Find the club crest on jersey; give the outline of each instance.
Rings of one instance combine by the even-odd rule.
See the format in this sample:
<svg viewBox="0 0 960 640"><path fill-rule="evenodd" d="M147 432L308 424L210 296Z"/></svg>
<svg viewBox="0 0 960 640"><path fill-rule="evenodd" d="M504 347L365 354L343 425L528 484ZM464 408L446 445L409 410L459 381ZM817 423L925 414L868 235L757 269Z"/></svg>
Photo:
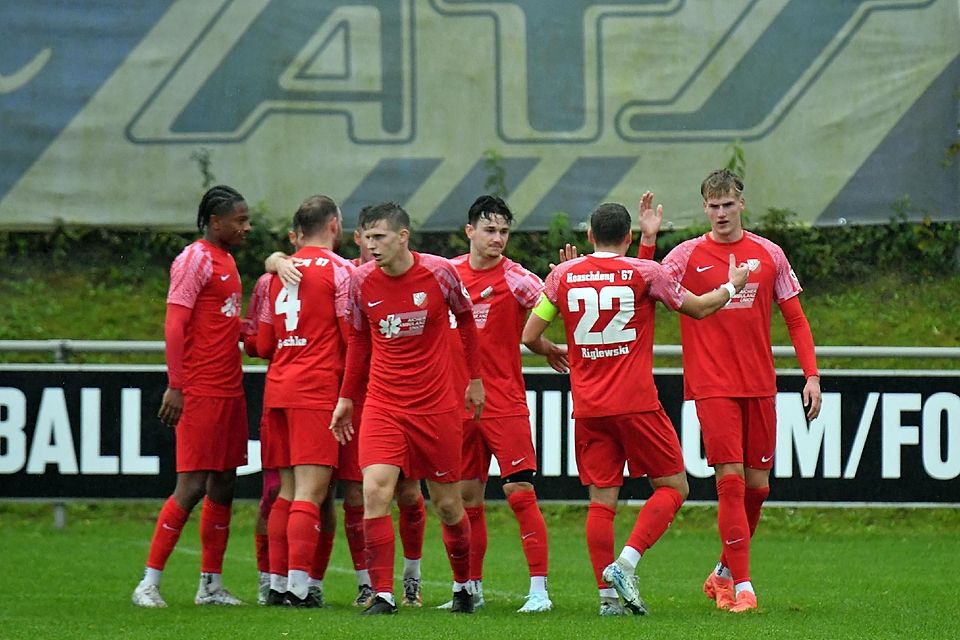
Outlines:
<svg viewBox="0 0 960 640"><path fill-rule="evenodd" d="M423 307L427 300L427 292L414 292L412 297L414 304L418 307Z"/></svg>

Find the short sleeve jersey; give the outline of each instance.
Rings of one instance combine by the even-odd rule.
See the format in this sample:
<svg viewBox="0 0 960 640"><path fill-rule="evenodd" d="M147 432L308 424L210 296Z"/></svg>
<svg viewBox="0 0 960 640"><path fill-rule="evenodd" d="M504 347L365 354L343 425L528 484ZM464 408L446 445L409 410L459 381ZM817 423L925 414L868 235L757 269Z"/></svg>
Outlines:
<svg viewBox="0 0 960 640"><path fill-rule="evenodd" d="M461 401L453 391L450 357L450 313L462 313L471 310L470 300L454 267L446 258L413 252L414 265L400 276L389 276L372 261L356 269L351 279L350 294L350 318L354 331L370 331L372 350L365 406L425 414L443 413L457 409Z"/></svg>
<svg viewBox="0 0 960 640"><path fill-rule="evenodd" d="M652 355L655 301L660 300L673 311L682 304L684 292L659 264L651 261L601 252L562 263L547 276L544 295L562 314L566 332L575 417L598 417L629 414L659 409L660 404L652 373Z"/></svg>
<svg viewBox="0 0 960 640"><path fill-rule="evenodd" d="M242 286L235 262L230 253L203 239L199 239L186 247L172 263L170 271L170 286L166 302L189 308L192 312L186 332L183 359L184 392L200 396L231 397L243 395L241 357L239 347Z"/></svg>
<svg viewBox="0 0 960 640"><path fill-rule="evenodd" d="M261 311L260 321L272 325L277 344L267 373L263 406L270 408L291 408L331 410L335 407L345 364L346 347L339 324L346 321L350 276L354 268L351 262L324 248L308 246L292 255L293 263L303 275L298 285L284 286L277 275L273 277L270 286L268 302Z"/></svg>
<svg viewBox="0 0 960 640"><path fill-rule="evenodd" d="M540 278L517 263L505 257L489 269L478 270L470 266L468 254L452 260L472 301L474 318L477 328L480 359L480 372L486 395L486 400L482 414L484 418L523 416L529 415L519 352L520 339L528 311L536 305L543 290L543 283ZM467 377L462 344L454 334L454 365L460 370L458 379Z"/></svg>
<svg viewBox="0 0 960 640"><path fill-rule="evenodd" d="M707 234L681 243L664 258L663 264L684 287L695 294L702 294L717 288L727 281L730 253L734 254L737 263L747 262L751 269L749 279L743 290L734 296L728 305L709 317L699 320L681 316L680 321L683 355L685 396L688 400L715 397L764 397L776 394L776 379L771 347L770 328L772 304L782 302L799 294L802 289L781 248L763 237L745 231L741 239L733 243L717 243Z"/></svg>

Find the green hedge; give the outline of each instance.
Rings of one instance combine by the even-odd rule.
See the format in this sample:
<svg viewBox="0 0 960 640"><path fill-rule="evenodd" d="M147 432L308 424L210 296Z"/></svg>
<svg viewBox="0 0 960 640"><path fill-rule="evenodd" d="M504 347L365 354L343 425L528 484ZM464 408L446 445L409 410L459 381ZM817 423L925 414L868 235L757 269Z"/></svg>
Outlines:
<svg viewBox="0 0 960 640"><path fill-rule="evenodd" d="M879 272L896 272L913 277L926 278L960 271L960 223L907 222L905 212L884 225L821 227L809 227L799 224L795 212L772 208L747 227L781 245L803 282L820 286L865 279ZM195 234L60 228L41 233L0 232L0 262L12 268L40 263L65 270L81 268L121 281L137 281L145 270L166 269L183 246L195 238ZM506 253L532 270L544 276L556 258L558 249L568 242L586 250L586 232L573 229L564 213L556 215L548 232L516 232ZM254 212L253 229L244 247L235 253L240 272L250 281L261 273L263 258L274 250L287 248L286 229L260 212ZM462 232L415 234L411 245L419 250L451 257L466 252L469 246ZM697 236L709 228L705 224L662 233L658 241L658 260L682 240ZM353 258L358 251L349 238L343 242L342 252Z"/></svg>

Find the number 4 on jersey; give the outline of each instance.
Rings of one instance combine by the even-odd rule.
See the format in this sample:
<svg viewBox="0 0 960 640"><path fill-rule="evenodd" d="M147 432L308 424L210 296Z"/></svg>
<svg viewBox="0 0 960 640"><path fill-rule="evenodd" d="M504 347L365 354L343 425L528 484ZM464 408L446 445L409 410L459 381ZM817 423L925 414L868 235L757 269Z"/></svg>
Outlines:
<svg viewBox="0 0 960 640"><path fill-rule="evenodd" d="M290 332L295 331L298 325L299 319L299 312L301 308L301 302L298 296L299 292L299 284L293 285L285 285L280 291L275 301L274 310L275 314L285 316L285 331Z"/></svg>

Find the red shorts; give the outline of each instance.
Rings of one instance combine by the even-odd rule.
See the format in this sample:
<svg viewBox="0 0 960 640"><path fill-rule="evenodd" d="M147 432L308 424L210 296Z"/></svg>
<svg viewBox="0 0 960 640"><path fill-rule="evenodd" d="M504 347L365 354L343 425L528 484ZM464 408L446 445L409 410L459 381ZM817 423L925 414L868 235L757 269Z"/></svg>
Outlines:
<svg viewBox="0 0 960 640"><path fill-rule="evenodd" d="M367 406L363 412L359 443L359 462L361 469L376 464L386 464L399 467L405 478L416 480L425 479L440 483L452 483L460 480L462 436L461 415L460 408L445 413L425 415Z"/></svg>
<svg viewBox="0 0 960 640"><path fill-rule="evenodd" d="M575 452L581 483L586 486L592 485L600 488L619 487L623 484L624 463L627 463L630 477L646 476L656 478L674 475L685 470L682 452L677 433L662 407L658 410L625 415L591 418L577 418L575 424Z"/></svg>
<svg viewBox="0 0 960 640"><path fill-rule="evenodd" d="M333 467L337 466L339 455L339 446L329 428L333 411L320 409L274 408L269 411L261 432L262 450L262 466L269 468L287 468L300 465L321 465Z"/></svg>
<svg viewBox="0 0 960 640"><path fill-rule="evenodd" d="M340 446L339 463L336 472L336 479L347 481L362 482L362 473L359 462L359 433L363 412L363 406L355 404L352 419L352 423L355 431L351 440Z"/></svg>
<svg viewBox="0 0 960 640"><path fill-rule="evenodd" d="M772 469L776 444L776 413L775 396L754 398L737 398L713 397L694 401L700 423L703 442L708 464L741 463L750 468Z"/></svg>
<svg viewBox="0 0 960 640"><path fill-rule="evenodd" d="M463 420L462 479L479 479L485 483L488 479L491 455L496 455L501 471L501 477L507 477L520 471L537 469L537 459L533 446L529 416L513 416L498 418L482 418L478 420Z"/></svg>
<svg viewBox="0 0 960 640"><path fill-rule="evenodd" d="M248 429L245 397L208 397L185 394L183 410L176 428L176 469L177 473L195 471L222 471L233 470L247 463L247 451Z"/></svg>

